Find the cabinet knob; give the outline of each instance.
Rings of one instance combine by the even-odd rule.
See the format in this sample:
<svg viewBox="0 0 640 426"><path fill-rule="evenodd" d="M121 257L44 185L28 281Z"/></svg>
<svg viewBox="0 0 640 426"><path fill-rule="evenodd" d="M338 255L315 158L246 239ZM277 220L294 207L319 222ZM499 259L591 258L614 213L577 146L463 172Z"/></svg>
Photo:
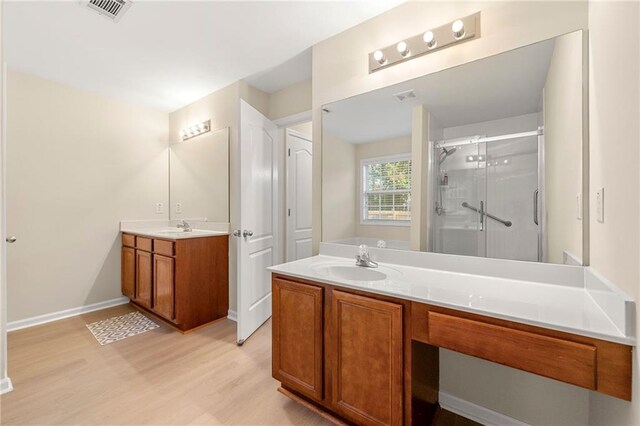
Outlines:
<svg viewBox="0 0 640 426"><path fill-rule="evenodd" d="M244 230L242 234L245 238L248 237L254 236L253 235L253 231L249 230Z"/></svg>
<svg viewBox="0 0 640 426"><path fill-rule="evenodd" d="M6 242L11 243L13 243L17 241L17 238L15 236L11 236L6 238Z"/></svg>

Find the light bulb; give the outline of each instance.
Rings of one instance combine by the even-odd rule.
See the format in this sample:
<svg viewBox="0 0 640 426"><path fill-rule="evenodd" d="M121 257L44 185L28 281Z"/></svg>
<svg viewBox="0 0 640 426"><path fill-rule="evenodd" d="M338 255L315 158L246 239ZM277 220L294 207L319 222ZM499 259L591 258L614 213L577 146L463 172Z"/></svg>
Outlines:
<svg viewBox="0 0 640 426"><path fill-rule="evenodd" d="M398 51L403 57L408 55L410 52L406 43L407 42L401 41L396 46Z"/></svg>
<svg viewBox="0 0 640 426"><path fill-rule="evenodd" d="M374 59L381 65L385 64L387 60L386 59L383 52L380 50L378 50L374 52Z"/></svg>
<svg viewBox="0 0 640 426"><path fill-rule="evenodd" d="M186 134L185 130L181 130L179 133L180 136L182 137L186 136Z"/></svg>
<svg viewBox="0 0 640 426"><path fill-rule="evenodd" d="M456 39L462 38L464 35L464 24L462 20L457 20L453 22L452 26L452 30Z"/></svg>
<svg viewBox="0 0 640 426"><path fill-rule="evenodd" d="M200 123L198 126L200 130L204 130L205 126L205 124L204 123Z"/></svg>
<svg viewBox="0 0 640 426"><path fill-rule="evenodd" d="M428 48L431 49L435 47L437 43L435 39L434 33L431 31L426 31L423 36L423 40L427 45Z"/></svg>

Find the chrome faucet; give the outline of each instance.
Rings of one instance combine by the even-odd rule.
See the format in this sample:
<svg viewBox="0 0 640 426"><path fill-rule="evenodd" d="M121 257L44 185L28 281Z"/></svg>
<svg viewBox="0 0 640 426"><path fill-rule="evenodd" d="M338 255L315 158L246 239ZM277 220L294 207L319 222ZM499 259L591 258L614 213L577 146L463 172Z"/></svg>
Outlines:
<svg viewBox="0 0 640 426"><path fill-rule="evenodd" d="M359 246L359 253L356 257L356 266L366 267L373 268L378 268L378 263L371 260L369 255L368 246L363 244Z"/></svg>
<svg viewBox="0 0 640 426"><path fill-rule="evenodd" d="M178 228L182 228L183 230L183 232L188 232L192 231L192 229L190 225L187 221L183 220L179 223L177 225Z"/></svg>

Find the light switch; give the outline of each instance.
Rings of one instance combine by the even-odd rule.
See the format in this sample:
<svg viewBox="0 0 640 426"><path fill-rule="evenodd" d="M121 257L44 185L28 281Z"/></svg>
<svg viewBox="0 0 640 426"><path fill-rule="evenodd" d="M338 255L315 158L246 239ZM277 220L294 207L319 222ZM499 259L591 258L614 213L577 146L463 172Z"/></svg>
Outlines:
<svg viewBox="0 0 640 426"><path fill-rule="evenodd" d="M600 188L600 189L596 191L596 217L597 221L603 223L604 221L604 188Z"/></svg>
<svg viewBox="0 0 640 426"><path fill-rule="evenodd" d="M582 207L583 209L582 201L582 197L581 193L576 196L577 208L577 218L578 220L582 220L583 216Z"/></svg>
<svg viewBox="0 0 640 426"><path fill-rule="evenodd" d="M163 203L156 203L156 214L162 214L164 209Z"/></svg>
<svg viewBox="0 0 640 426"><path fill-rule="evenodd" d="M182 213L182 207L181 203L176 203L175 209L175 213Z"/></svg>

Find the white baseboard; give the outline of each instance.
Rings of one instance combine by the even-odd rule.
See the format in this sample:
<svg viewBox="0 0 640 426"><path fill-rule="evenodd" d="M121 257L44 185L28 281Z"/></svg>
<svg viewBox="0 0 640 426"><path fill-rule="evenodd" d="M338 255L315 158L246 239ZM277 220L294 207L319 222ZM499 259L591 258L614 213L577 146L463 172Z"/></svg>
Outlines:
<svg viewBox="0 0 640 426"><path fill-rule="evenodd" d="M104 309L128 303L130 298L123 296L118 298L105 301L93 304L51 313L11 322L7 323L7 331L10 332L67 318L90 312Z"/></svg>
<svg viewBox="0 0 640 426"><path fill-rule="evenodd" d="M441 391L439 394L439 403L442 408L487 426L529 426L528 424L497 412L462 399Z"/></svg>
<svg viewBox="0 0 640 426"><path fill-rule="evenodd" d="M228 313L227 318L230 320L237 322L237 315L236 311L230 310L228 310Z"/></svg>
<svg viewBox="0 0 640 426"><path fill-rule="evenodd" d="M10 392L13 390L13 387L11 379L7 377L7 378L0 379L0 394L2 394Z"/></svg>

